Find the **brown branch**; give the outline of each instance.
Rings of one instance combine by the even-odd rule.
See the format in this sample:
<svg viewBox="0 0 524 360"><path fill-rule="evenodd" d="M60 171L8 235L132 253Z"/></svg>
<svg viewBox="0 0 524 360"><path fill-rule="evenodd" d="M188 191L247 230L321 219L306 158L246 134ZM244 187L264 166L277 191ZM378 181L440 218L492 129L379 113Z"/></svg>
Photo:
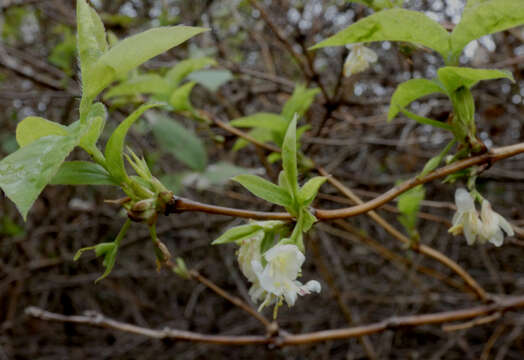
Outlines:
<svg viewBox="0 0 524 360"><path fill-rule="evenodd" d="M430 173L423 177L415 177L406 181L375 198L365 203L360 202L359 205L341 209L331 210L316 210L315 215L317 218L322 220L344 218L361 214L377 208L392 200L401 194L414 187L451 174L475 165L486 164L491 164L495 162L524 152L524 142L512 145L498 148L482 155L475 156L462 160L456 162L438 169ZM324 171L323 176L331 177L328 173Z"/></svg>
<svg viewBox="0 0 524 360"><path fill-rule="evenodd" d="M418 315L412 315L390 318L377 323L346 328L314 332L295 335L282 332L277 336L238 336L210 335L187 331L168 328L158 330L141 327L111 319L94 312L89 312L84 315L68 316L51 312L35 307L26 308L25 313L29 316L47 321L52 321L81 324L117 330L158 339L168 339L224 345L272 344L278 346L291 346L340 339L345 339L378 333L390 329L418 326L432 324L439 324L457 321L462 321L488 315L499 312L503 313L510 310L524 307L524 296L501 298L496 303L458 310Z"/></svg>
<svg viewBox="0 0 524 360"><path fill-rule="evenodd" d="M108 318L101 314L91 311L87 312L83 315L68 316L50 312L44 310L36 307L28 307L25 311L26 315L47 321L52 321L81 324L111 329L148 337L158 339L170 339L182 341L186 341L207 343L225 345L234 345L263 344L268 343L268 339L264 336L232 336L210 335L175 329L167 328L159 330L151 329L122 322Z"/></svg>
<svg viewBox="0 0 524 360"><path fill-rule="evenodd" d="M286 212L268 212L256 211L233 208L211 205L176 196L174 196L171 202L167 204L165 212L166 215L183 212L192 211L231 216L234 217L246 218L260 220L292 220L293 216Z"/></svg>
<svg viewBox="0 0 524 360"><path fill-rule="evenodd" d="M465 159L443 167L436 170L423 177L415 177L402 183L370 201L364 202L352 192L345 191L345 195L358 204L354 206L333 210L313 209L314 215L321 221L352 217L369 212L379 207L392 200L401 194L414 187L448 175L469 167L482 164L489 164L524 152L524 143L519 143L514 145L498 148L493 150L489 153ZM285 212L264 212L224 207L206 204L191 200L179 197L174 197L173 201L166 210L166 214L188 211L194 211L238 217L265 220L271 219L276 220L293 220L293 216ZM317 168L320 174L327 177L329 182L344 193L341 189L345 188L343 184L334 178L322 168Z"/></svg>

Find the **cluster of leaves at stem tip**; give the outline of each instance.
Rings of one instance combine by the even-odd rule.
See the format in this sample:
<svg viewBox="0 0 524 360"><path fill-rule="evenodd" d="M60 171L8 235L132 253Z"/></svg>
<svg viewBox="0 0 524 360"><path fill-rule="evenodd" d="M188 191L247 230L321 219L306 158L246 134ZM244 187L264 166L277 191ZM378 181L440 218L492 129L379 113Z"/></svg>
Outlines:
<svg viewBox="0 0 524 360"><path fill-rule="evenodd" d="M137 175L128 175L124 165L124 141L130 126L148 109L160 106L160 103L142 105L118 125L107 142L103 153L97 144L107 120L107 112L104 105L94 100L106 87L143 63L161 53L184 42L188 39L207 30L199 27L177 26L153 28L109 45L102 21L94 9L83 0L77 0L77 46L82 82L82 95L79 108L78 120L67 126L36 116L27 117L18 124L16 131L16 139L20 148L0 161L0 188L16 205L25 220L35 200L47 184L76 185L117 185L129 196L122 203L133 220L142 221L153 227L157 214L171 197L170 192L151 174L145 161L131 151L125 155ZM99 244L92 248L98 257L103 255L106 268L103 278L111 271L119 244L129 226L129 219L113 242ZM92 161L64 161L75 147L80 147L91 156ZM87 249L82 249L77 256Z"/></svg>
<svg viewBox="0 0 524 360"><path fill-rule="evenodd" d="M298 183L297 154L297 124L298 114L295 114L288 127L283 140L281 157L283 169L278 176L278 184L272 183L258 176L247 174L237 176L232 179L239 183L256 196L274 204L282 206L297 219L289 237L285 230L281 231L284 223L278 221L270 222L273 226L268 226L257 222L232 228L212 243L218 244L241 241L252 237L261 231L265 232L264 240L261 244L261 253L274 245L274 241L281 239L277 235L282 236L280 243L295 245L304 253L303 234L310 230L316 219L308 208L315 198L321 185L326 181L325 177L318 176L309 179L301 188ZM279 231L275 235L275 229Z"/></svg>

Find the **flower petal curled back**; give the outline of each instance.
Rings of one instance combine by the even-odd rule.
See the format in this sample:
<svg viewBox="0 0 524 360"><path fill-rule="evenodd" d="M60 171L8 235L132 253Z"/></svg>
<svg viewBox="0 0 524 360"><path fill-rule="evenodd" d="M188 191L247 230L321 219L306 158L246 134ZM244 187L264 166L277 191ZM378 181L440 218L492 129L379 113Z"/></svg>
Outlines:
<svg viewBox="0 0 524 360"><path fill-rule="evenodd" d="M488 241L497 246L502 246L504 238L503 230L510 236L514 235L513 229L506 219L499 214L492 210L491 204L487 200L483 200L482 204L481 213L482 224L483 228L482 237L484 241Z"/></svg>
<svg viewBox="0 0 524 360"><path fill-rule="evenodd" d="M304 285L300 286L300 288L299 295L303 296L304 295L309 294L312 292L320 293L321 289L321 286L319 282L315 280L310 280Z"/></svg>

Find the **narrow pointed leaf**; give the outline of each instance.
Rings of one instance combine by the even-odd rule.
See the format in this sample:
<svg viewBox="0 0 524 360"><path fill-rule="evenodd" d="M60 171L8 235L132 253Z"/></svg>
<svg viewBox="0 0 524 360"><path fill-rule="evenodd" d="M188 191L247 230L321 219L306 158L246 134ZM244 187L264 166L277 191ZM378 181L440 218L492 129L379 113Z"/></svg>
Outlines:
<svg viewBox="0 0 524 360"><path fill-rule="evenodd" d="M400 84L396 89L391 99L388 115L388 121L392 120L397 115L400 110L405 107L413 101L417 99L433 93L444 93L443 89L435 81L424 79L412 79Z"/></svg>
<svg viewBox="0 0 524 360"><path fill-rule="evenodd" d="M297 154L296 135L296 130L297 120L298 116L294 116L293 120L291 122L288 127L283 143L282 150L282 160L283 168L292 191L293 198L297 200L298 186Z"/></svg>
<svg viewBox="0 0 524 360"><path fill-rule="evenodd" d="M231 179L239 183L256 196L261 198L269 202L286 207L291 206L292 200L290 196L287 191L276 185L262 178L255 175L243 174L245 175L240 175Z"/></svg>
<svg viewBox="0 0 524 360"><path fill-rule="evenodd" d="M513 82L515 81L510 71L490 69L479 69L463 67L446 66L439 69L437 72L438 77L440 81L445 87L450 94L459 88L463 86L469 89L476 85L479 81L506 78Z"/></svg>
<svg viewBox="0 0 524 360"><path fill-rule="evenodd" d="M453 140L449 142L445 148L436 156L431 158L425 165L422 171L419 176L420 178L425 176L438 167L439 165L455 143L455 139L453 139Z"/></svg>
<svg viewBox="0 0 524 360"><path fill-rule="evenodd" d="M316 197L320 187L327 179L326 177L318 176L307 181L302 187L299 191L298 196L298 201L300 205L304 207L310 205Z"/></svg>
<svg viewBox="0 0 524 360"><path fill-rule="evenodd" d="M88 129L82 137L80 142L80 146L90 152L96 147L96 144L105 126L107 115L107 111L105 107L102 103L98 102L91 106L91 108L87 116L87 123Z"/></svg>
<svg viewBox="0 0 524 360"><path fill-rule="evenodd" d="M100 57L93 66L92 74L96 83L89 90L91 96L95 95L103 89L116 78L125 74L143 63L198 34L208 30L204 28L184 26L180 26L154 28L127 38L119 42Z"/></svg>
<svg viewBox="0 0 524 360"><path fill-rule="evenodd" d="M312 47L314 49L330 46L340 46L355 43L379 41L403 41L423 45L436 51L446 58L449 48L449 36L446 30L437 22L420 12L402 9L390 9L378 12L362 19L336 34Z"/></svg>
<svg viewBox="0 0 524 360"><path fill-rule="evenodd" d="M70 161L62 163L62 164L50 183L52 185L113 185L117 186L118 184L102 166L92 162L82 161Z"/></svg>
<svg viewBox="0 0 524 360"><path fill-rule="evenodd" d="M247 224L245 225L237 226L232 228L228 230L218 238L213 241L211 245L216 245L240 241L254 236L261 231L260 227L255 224Z"/></svg>
<svg viewBox="0 0 524 360"><path fill-rule="evenodd" d="M127 117L115 130L106 144L105 153L107 167L113 177L119 182L125 181L127 178L127 174L125 170L123 158L123 151L125 138L129 129L134 122L139 119L142 114L147 110L151 108L161 106L161 104L146 104L141 106Z"/></svg>
<svg viewBox="0 0 524 360"><path fill-rule="evenodd" d="M401 112L408 117L413 120L421 124L428 125L450 131L452 131L452 126L444 122L442 122L424 117L416 114L402 108Z"/></svg>
<svg viewBox="0 0 524 360"><path fill-rule="evenodd" d="M76 12L77 18L77 46L79 54L83 83L85 84L88 77L88 69L97 61L107 48L107 44L105 41L105 31L102 22L94 10L89 6L85 0L78 0Z"/></svg>
<svg viewBox="0 0 524 360"><path fill-rule="evenodd" d="M308 89L303 85L298 84L295 88L292 95L286 102L284 106L282 111L282 115L288 124L291 120L296 112L300 118L303 116L312 104L315 97L319 92L320 94L320 89L316 88Z"/></svg>
<svg viewBox="0 0 524 360"><path fill-rule="evenodd" d="M235 119L230 122L232 126L244 128L260 128L279 132L283 132L287 129L288 123L283 116L277 114L271 113L259 112L248 116Z"/></svg>

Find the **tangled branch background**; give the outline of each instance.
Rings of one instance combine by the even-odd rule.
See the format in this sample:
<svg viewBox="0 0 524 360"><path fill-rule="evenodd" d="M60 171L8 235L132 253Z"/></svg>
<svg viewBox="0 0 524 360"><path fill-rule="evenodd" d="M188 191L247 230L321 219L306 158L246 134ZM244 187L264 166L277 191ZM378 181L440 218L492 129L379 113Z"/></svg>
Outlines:
<svg viewBox="0 0 524 360"><path fill-rule="evenodd" d="M154 232L133 223L120 245L116 264L109 276L99 283L101 260L87 252L75 263L72 257L78 249L114 240L127 215L116 208L128 200L106 201L123 195L112 187L47 187L24 224L12 202L1 198L0 297L0 358L139 358L299 358L522 358L522 283L524 234L522 209L523 139L522 27L502 32L468 45L460 63L474 67L511 69L516 83L500 80L480 83L473 91L477 111L477 135L489 149L420 177L420 171L452 138L450 133L401 117L386 123L389 102L395 86L410 78L433 77L442 60L428 50L385 42L371 45L375 55L359 49L369 65L346 60L349 50L341 47L312 52L306 49L372 12L364 6L340 2L133 1L94 2L107 28L119 38L159 25L181 24L210 27L211 31L149 61L143 69L160 71L199 54L215 58L215 82L190 87L192 104L178 104L180 112L168 115L196 133L206 148L203 156L192 158L194 151L174 158L162 136L150 130L158 119L140 119L128 134L127 145L143 154L148 167L177 195L169 200ZM248 172L278 181L280 149L233 125L228 121L258 112L279 113L298 83L320 89L302 122L312 127L300 139L310 172L327 178L310 211L320 221L305 237L307 259L302 268L302 279L318 279L305 290L322 292L302 297L294 307L280 306L276 323L270 311L257 312L247 283L237 264L235 245L210 246L211 242L240 221L229 217L292 220L298 217L254 197L227 178ZM2 41L0 48L1 157L16 150L15 127L23 118L35 114L67 125L77 118L80 90L74 46L74 3L46 1L8 1L2 5ZM463 236L452 237L447 230L468 226L460 216L451 221L453 214L471 212L471 207L454 206L455 185L441 183L444 177L475 164L479 168L476 189L512 226L502 248L483 242L484 228L473 226L481 243L470 248ZM426 183L415 232L399 216L393 198L422 183ZM446 27L452 29L462 9L459 1L408 2L407 8L425 11ZM414 103L415 112L446 124L452 106L446 98L439 96ZM103 98L112 116L106 127L113 128L146 99L137 94L127 94L122 103ZM139 205L127 210L133 220L151 221ZM130 153L130 162L138 172L143 169L139 158ZM87 153L75 149L71 159L88 160ZM497 218L483 204L484 220ZM239 150L239 138L251 144ZM199 124L189 117L206 119ZM248 345L222 348L216 345Z"/></svg>

